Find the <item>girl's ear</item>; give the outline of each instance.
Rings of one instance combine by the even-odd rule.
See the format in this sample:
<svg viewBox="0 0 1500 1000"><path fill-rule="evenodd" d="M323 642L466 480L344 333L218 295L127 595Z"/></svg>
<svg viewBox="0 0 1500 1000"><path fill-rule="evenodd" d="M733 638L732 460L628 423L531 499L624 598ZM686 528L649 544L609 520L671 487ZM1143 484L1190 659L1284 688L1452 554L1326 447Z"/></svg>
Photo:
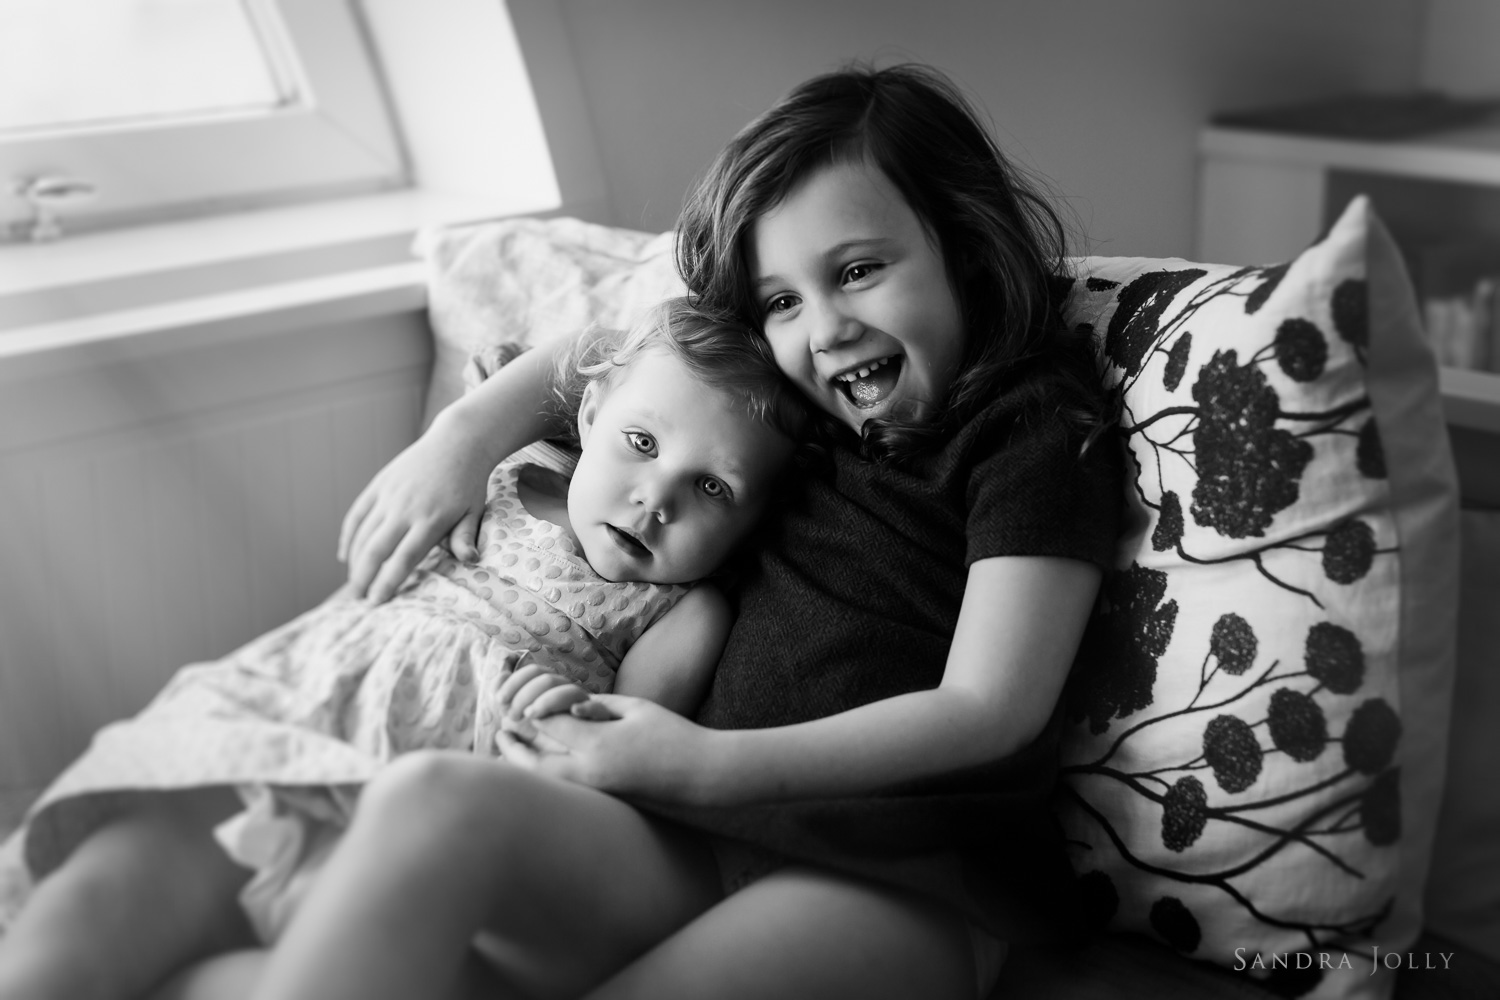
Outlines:
<svg viewBox="0 0 1500 1000"><path fill-rule="evenodd" d="M586 445L591 428L596 418L599 407L602 401L602 392L598 381L590 381L584 390L577 418L577 424L580 448Z"/></svg>

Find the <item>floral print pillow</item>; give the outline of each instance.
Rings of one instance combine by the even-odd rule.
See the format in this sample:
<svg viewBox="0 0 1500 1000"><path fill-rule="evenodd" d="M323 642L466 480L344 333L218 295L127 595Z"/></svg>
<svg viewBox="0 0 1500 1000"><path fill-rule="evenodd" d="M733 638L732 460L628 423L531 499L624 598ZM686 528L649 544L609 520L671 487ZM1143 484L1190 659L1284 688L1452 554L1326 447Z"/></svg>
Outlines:
<svg viewBox="0 0 1500 1000"><path fill-rule="evenodd" d="M1079 261L1067 321L1099 334L1107 381L1120 393L1131 523L1066 697L1073 724L1065 740L1062 814L1089 911L1114 928L1147 933L1185 954L1249 975L1285 995L1337 997L1388 993L1395 973L1371 974L1373 953L1409 945L1420 924L1419 901L1442 775L1447 696L1452 674L1452 612L1428 614L1456 576L1455 485L1446 447L1432 359L1421 344L1405 276L1388 235L1359 198L1324 238L1288 264L1236 268L1162 259L1090 258Z"/></svg>

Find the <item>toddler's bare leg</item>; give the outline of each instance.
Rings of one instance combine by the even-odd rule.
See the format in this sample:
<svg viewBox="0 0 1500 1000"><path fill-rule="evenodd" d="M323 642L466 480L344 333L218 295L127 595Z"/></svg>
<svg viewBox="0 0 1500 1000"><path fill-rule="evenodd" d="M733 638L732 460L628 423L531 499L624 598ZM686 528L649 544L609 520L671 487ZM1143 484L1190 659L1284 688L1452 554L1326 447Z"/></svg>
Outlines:
<svg viewBox="0 0 1500 1000"><path fill-rule="evenodd" d="M364 1000L451 995L477 930L488 929L486 953L495 964L504 989L535 998L577 996L719 899L717 869L700 841L650 820L628 805L603 793L534 775L500 761L423 751L398 759L365 790L352 824L272 956L257 995L285 1000Z"/></svg>
<svg viewBox="0 0 1500 1000"><path fill-rule="evenodd" d="M103 826L77 847L61 867L42 880L6 937L0 940L0 995L9 1000L135 1000L181 966L202 956L252 940L235 895L250 873L229 860L211 836L212 827L239 807L237 797L226 789L153 795L129 812Z"/></svg>
<svg viewBox="0 0 1500 1000"><path fill-rule="evenodd" d="M249 1000L264 976L270 953L266 950L244 950L222 953L190 967L174 977L157 992L149 1000ZM505 986L497 980L495 972L477 952L470 955L452 990L440 997L434 993L423 993L426 1000L503 1000Z"/></svg>
<svg viewBox="0 0 1500 1000"><path fill-rule="evenodd" d="M897 891L811 869L788 868L765 877L720 903L588 995L589 1000L678 1000L708 996L721 1000L770 1000L783 997L822 998L973 1000L979 988L969 928L961 916L943 907Z"/></svg>

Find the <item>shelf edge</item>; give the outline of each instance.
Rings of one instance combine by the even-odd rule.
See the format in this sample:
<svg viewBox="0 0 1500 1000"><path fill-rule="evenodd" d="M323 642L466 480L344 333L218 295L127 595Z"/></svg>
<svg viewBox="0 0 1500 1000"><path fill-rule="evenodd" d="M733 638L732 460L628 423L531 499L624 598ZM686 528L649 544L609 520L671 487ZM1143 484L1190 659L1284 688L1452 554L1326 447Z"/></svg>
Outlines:
<svg viewBox="0 0 1500 1000"><path fill-rule="evenodd" d="M1443 143L1441 135L1385 142L1296 135L1209 126L1200 132L1199 150L1202 155L1244 161L1260 161L1319 168L1399 175L1414 178L1492 186L1500 185L1500 132L1491 141L1488 132L1455 133L1468 141ZM1475 141L1482 134L1484 143Z"/></svg>
<svg viewBox="0 0 1500 1000"><path fill-rule="evenodd" d="M1500 435L1500 375L1452 368L1440 368L1439 382L1445 416L1448 424Z"/></svg>

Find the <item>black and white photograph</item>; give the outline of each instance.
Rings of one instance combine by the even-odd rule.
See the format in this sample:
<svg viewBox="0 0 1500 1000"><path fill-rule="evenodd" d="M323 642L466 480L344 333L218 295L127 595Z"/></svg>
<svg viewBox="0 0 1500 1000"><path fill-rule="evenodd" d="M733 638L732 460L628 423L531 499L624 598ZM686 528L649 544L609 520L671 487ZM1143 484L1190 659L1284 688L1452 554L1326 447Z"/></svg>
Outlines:
<svg viewBox="0 0 1500 1000"><path fill-rule="evenodd" d="M1500 3L1468 0L0 0L0 1000L1191 1000L1485 1000L1500 995L1500 204Z"/></svg>

